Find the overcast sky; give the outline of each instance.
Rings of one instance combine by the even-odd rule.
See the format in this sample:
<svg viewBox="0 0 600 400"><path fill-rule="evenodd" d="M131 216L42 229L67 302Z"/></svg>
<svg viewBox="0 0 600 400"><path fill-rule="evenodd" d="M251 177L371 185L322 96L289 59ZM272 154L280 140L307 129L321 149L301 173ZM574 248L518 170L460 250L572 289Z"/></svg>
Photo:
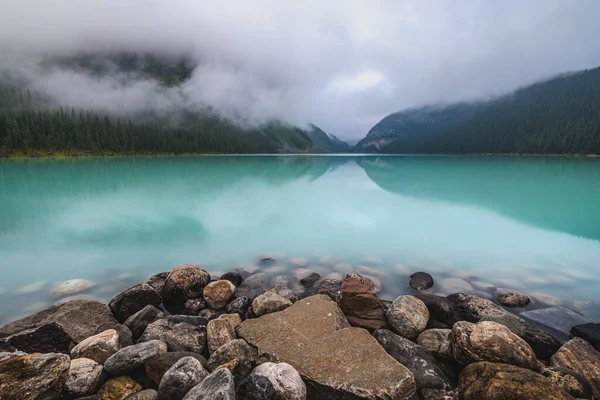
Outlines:
<svg viewBox="0 0 600 400"><path fill-rule="evenodd" d="M19 0L0 2L0 64L15 66L34 77L36 84L59 99L82 106L117 110L169 106L177 96L171 92L157 92L155 83L147 81L124 85L117 79L94 80L63 71L41 76L22 60L34 60L36 55L106 50L130 50L188 54L200 64L182 89L196 104L213 106L225 115L237 115L255 121L278 118L297 124L311 122L345 139L362 138L372 125L391 112L426 104L484 98L508 92L519 86L562 72L600 66L600 1L596 0L388 0L206 0Z"/></svg>

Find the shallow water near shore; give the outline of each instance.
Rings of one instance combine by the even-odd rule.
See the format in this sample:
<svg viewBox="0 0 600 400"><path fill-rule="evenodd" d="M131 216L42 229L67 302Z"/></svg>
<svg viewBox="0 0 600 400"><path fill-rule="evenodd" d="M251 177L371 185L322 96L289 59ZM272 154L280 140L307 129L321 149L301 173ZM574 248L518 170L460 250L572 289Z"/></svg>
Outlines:
<svg viewBox="0 0 600 400"><path fill-rule="evenodd" d="M493 294L493 287L518 289L549 305L554 301L539 295L556 296L569 307L583 309L582 302L600 300L600 160L547 157L317 156L188 156L184 157L162 157L0 160L0 323L4 323L46 307L59 299L49 294L55 283L74 278L92 279L97 285L85 295L105 301L121 290L181 263L197 263L217 276L241 264L252 265L260 253L273 254L277 262L257 269L272 277L289 274L296 267L305 265L321 274L346 272L349 268L377 277L383 283L380 297L390 299L407 292L407 276L418 270L430 272L436 281L433 292L448 294L461 286Z"/></svg>

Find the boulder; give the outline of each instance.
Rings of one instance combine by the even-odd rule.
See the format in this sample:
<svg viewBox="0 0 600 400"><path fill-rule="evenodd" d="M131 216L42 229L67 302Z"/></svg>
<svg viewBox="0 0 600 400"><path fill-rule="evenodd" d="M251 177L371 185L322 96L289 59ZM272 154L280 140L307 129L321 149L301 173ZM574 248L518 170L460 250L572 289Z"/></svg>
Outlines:
<svg viewBox="0 0 600 400"><path fill-rule="evenodd" d="M234 284L236 287L240 286L243 281L243 278L241 274L237 272L227 272L221 276L220 279L223 280L227 280Z"/></svg>
<svg viewBox="0 0 600 400"><path fill-rule="evenodd" d="M220 368L228 368L232 373L237 383L239 383L247 377L253 369L253 365L258 356L256 348L252 347L244 339L235 339L220 347L212 354L208 360L208 367L210 371L214 371Z"/></svg>
<svg viewBox="0 0 600 400"><path fill-rule="evenodd" d="M120 293L110 301L109 306L117 320L122 323L126 321L128 318L149 305L156 307L159 307L162 302L162 298L154 288L146 283L141 283L143 284L136 285Z"/></svg>
<svg viewBox="0 0 600 400"><path fill-rule="evenodd" d="M430 274L423 272L417 272L410 275L409 280L409 286L413 289L417 291L424 291L430 289L434 284L433 278Z"/></svg>
<svg viewBox="0 0 600 400"><path fill-rule="evenodd" d="M243 319L246 315L252 303L252 301L247 297L238 297L229 303L226 307L225 311L229 314L237 313Z"/></svg>
<svg viewBox="0 0 600 400"><path fill-rule="evenodd" d="M277 363L267 362L258 366L252 371L251 375L260 376L267 378L273 386L278 400L306 400L307 396L307 389L299 373L290 365L286 363Z"/></svg>
<svg viewBox="0 0 600 400"><path fill-rule="evenodd" d="M256 315L259 316L283 310L288 307L292 305L292 302L288 299L273 292L268 291L263 294L255 298L252 303L252 307Z"/></svg>
<svg viewBox="0 0 600 400"><path fill-rule="evenodd" d="M401 364L408 368L412 372L418 391L425 388L442 389L446 390L452 389L452 385L450 381L439 367L436 360L433 355L424 348L401 336L395 334L388 330L382 329L374 332L373 336L379 342L386 352Z"/></svg>
<svg viewBox="0 0 600 400"><path fill-rule="evenodd" d="M171 272L164 272L156 274L155 274L151 276L147 283L151 286L162 296L162 290L167 279L170 273Z"/></svg>
<svg viewBox="0 0 600 400"><path fill-rule="evenodd" d="M167 346L169 351L187 351L202 354L205 346L206 338L206 328L207 320L201 317L183 316L170 316L156 321L148 325L142 336L140 337L139 342L143 342L155 340L163 341Z"/></svg>
<svg viewBox="0 0 600 400"><path fill-rule="evenodd" d="M220 347L226 343L231 341L237 338L235 330L242 322L240 316L237 314L222 314L219 318L209 321L207 327L207 341L209 353L211 354Z"/></svg>
<svg viewBox="0 0 600 400"><path fill-rule="evenodd" d="M350 327L338 305L326 295L316 295L298 301L283 311L244 321L238 329L238 336L245 339L251 344L258 347L259 354L266 354L291 365L300 373L307 387L308 398L318 400L327 399L336 400L361 398L375 400L405 399L413 395L416 389L413 375L408 369L389 356L371 335L364 329Z"/></svg>
<svg viewBox="0 0 600 400"><path fill-rule="evenodd" d="M429 311L431 319L439 321L448 325L451 327L456 321L454 314L453 306L449 299L445 297L429 294L419 293L414 295L417 298L423 302L427 307Z"/></svg>
<svg viewBox="0 0 600 400"><path fill-rule="evenodd" d="M514 365L524 368L535 369L538 363L534 353L530 346L522 339L513 333L506 327L497 323L489 321L483 321L476 324L465 321L458 321L452 328L453 347L455 359L465 365L473 362L482 361L486 361L502 363Z"/></svg>
<svg viewBox="0 0 600 400"><path fill-rule="evenodd" d="M548 326L558 331L568 334L573 326L583 324L590 323L591 321L581 315L562 306L557 306L555 307L526 311L519 314L519 316L543 325Z"/></svg>
<svg viewBox="0 0 600 400"><path fill-rule="evenodd" d="M273 385L270 380L263 376L251 374L239 384L236 387L236 400L277 400L276 393Z"/></svg>
<svg viewBox="0 0 600 400"><path fill-rule="evenodd" d="M500 294L495 298L499 303L506 307L524 307L530 303L529 297L519 292L515 291L511 291L504 293Z"/></svg>
<svg viewBox="0 0 600 400"><path fill-rule="evenodd" d="M540 374L552 381L555 384L560 387L575 398L582 399L593 399L593 390L590 384L585 377L569 369L557 367L544 367L540 372Z"/></svg>
<svg viewBox="0 0 600 400"><path fill-rule="evenodd" d="M142 386L135 380L128 376L123 376L109 380L103 384L99 392L100 398L102 400L125 400L130 396L142 390Z"/></svg>
<svg viewBox="0 0 600 400"><path fill-rule="evenodd" d="M70 354L72 359L85 358L92 360L101 365L103 365L106 360L121 348L119 341L119 335L115 329L110 329L90 337L82 341L71 350Z"/></svg>
<svg viewBox="0 0 600 400"><path fill-rule="evenodd" d="M183 400L235 400L235 387L233 375L229 370L224 368L213 372L200 383L192 388L184 397Z"/></svg>
<svg viewBox="0 0 600 400"><path fill-rule="evenodd" d="M199 361L205 369L207 366L207 360L201 355L190 352L169 352L156 355L148 359L144 364L144 370L147 376L158 386L163 376L176 362L185 357L192 357Z"/></svg>
<svg viewBox="0 0 600 400"><path fill-rule="evenodd" d="M387 323L385 313L375 293L371 290L358 278L346 278L342 284L342 296L339 304L342 311L351 325L363 328L372 331L386 327Z"/></svg>
<svg viewBox="0 0 600 400"><path fill-rule="evenodd" d="M600 353L595 350L589 343L579 338L575 338L563 345L551 359L551 366L556 367L565 368L573 371L583 376L591 385L595 397L600 397Z"/></svg>
<svg viewBox="0 0 600 400"><path fill-rule="evenodd" d="M421 400L459 400L459 395L457 389L450 391L438 389L424 389L420 392Z"/></svg>
<svg viewBox="0 0 600 400"><path fill-rule="evenodd" d="M315 271L310 269L304 268L298 268L294 270L293 269L292 274L296 280L300 282L301 285L307 288L311 287L320 279L320 275Z"/></svg>
<svg viewBox="0 0 600 400"><path fill-rule="evenodd" d="M125 400L159 400L158 392L156 390L152 389L145 389L147 390L142 390L127 397Z"/></svg>
<svg viewBox="0 0 600 400"><path fill-rule="evenodd" d="M104 364L104 369L108 372L114 375L123 375L133 371L140 366L144 365L145 361L155 355L167 352L167 346L164 342L157 340L152 340L123 348L118 351L107 359Z"/></svg>
<svg viewBox="0 0 600 400"><path fill-rule="evenodd" d="M208 283L204 288L203 293L204 300L209 307L216 310L220 310L225 308L227 304L233 296L236 290L236 286L228 280L219 280Z"/></svg>
<svg viewBox="0 0 600 400"><path fill-rule="evenodd" d="M200 362L193 357L183 357L170 367L163 376L158 387L158 394L161 399L176 400L181 400L189 390L198 384L209 375Z"/></svg>
<svg viewBox="0 0 600 400"><path fill-rule="evenodd" d="M187 299L200 297L204 288L211 280L210 274L198 266L189 264L183 264L175 267L169 275L166 280L162 290L162 295L166 304L184 304Z"/></svg>
<svg viewBox="0 0 600 400"><path fill-rule="evenodd" d="M77 398L95 393L100 384L102 376L103 368L100 364L90 359L84 358L78 358L71 360L67 378L64 389L64 392L68 397Z"/></svg>
<svg viewBox="0 0 600 400"><path fill-rule="evenodd" d="M237 287L235 295L237 297L247 297L251 300L253 300L264 292L268 279L266 274L262 273L258 273L249 276L245 278L241 285Z"/></svg>
<svg viewBox="0 0 600 400"><path fill-rule="evenodd" d="M129 317L125 320L124 325L129 328L132 333L133 339L137 340L143 333L148 325L153 322L159 319L164 318L164 313L153 305L148 305Z"/></svg>
<svg viewBox="0 0 600 400"><path fill-rule="evenodd" d="M68 377L70 360L67 355L55 353L42 354L37 353L27 355L12 357L0 362L0 399L13 400L50 400L61 399L63 387Z"/></svg>
<svg viewBox="0 0 600 400"><path fill-rule="evenodd" d="M460 375L458 390L463 400L503 399L528 400L574 400L571 396L544 376L527 369L520 368L512 365L497 363L480 362L471 364L464 368Z"/></svg>
<svg viewBox="0 0 600 400"><path fill-rule="evenodd" d="M418 336L416 342L425 349L439 356L446 357L453 357L452 330L450 329L427 329Z"/></svg>
<svg viewBox="0 0 600 400"><path fill-rule="evenodd" d="M6 337L0 340L0 351L13 351L17 350L29 353L39 352L42 353L63 353L68 354L70 349L74 344L70 335L68 335L60 325L54 322L50 322L34 328L22 331Z"/></svg>
<svg viewBox="0 0 600 400"><path fill-rule="evenodd" d="M339 302L341 298L341 294L342 282L337 279L327 278L322 280L319 286L318 293L321 294L325 294L329 296L333 301Z"/></svg>
<svg viewBox="0 0 600 400"><path fill-rule="evenodd" d="M390 306L385 314L388 322L394 331L404 337L410 339L414 339L426 328L429 318L429 311L423 302L414 296L407 295L397 297Z"/></svg>
<svg viewBox="0 0 600 400"><path fill-rule="evenodd" d="M587 323L578 325L572 327L570 332L573 336L582 338L588 342L598 351L600 351L600 324L590 323Z"/></svg>
<svg viewBox="0 0 600 400"><path fill-rule="evenodd" d="M95 286L95 282L85 279L72 279L60 283L54 286L50 294L55 297L62 297L71 296L83 292L92 288Z"/></svg>

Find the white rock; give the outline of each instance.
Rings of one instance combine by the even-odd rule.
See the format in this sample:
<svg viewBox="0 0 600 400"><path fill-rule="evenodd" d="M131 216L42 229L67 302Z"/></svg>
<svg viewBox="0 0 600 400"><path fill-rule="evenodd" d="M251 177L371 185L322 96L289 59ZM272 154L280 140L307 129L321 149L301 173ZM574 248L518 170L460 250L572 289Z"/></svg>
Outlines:
<svg viewBox="0 0 600 400"><path fill-rule="evenodd" d="M17 295L28 294L34 293L39 291L45 286L46 282L44 281L38 281L22 287L14 290L13 293Z"/></svg>
<svg viewBox="0 0 600 400"><path fill-rule="evenodd" d="M276 398L280 400L306 400L307 396L307 389L299 373L290 365L286 363L277 363L267 362L256 367L252 372L252 374L262 376L268 379L274 387L276 394Z"/></svg>
<svg viewBox="0 0 600 400"><path fill-rule="evenodd" d="M95 286L95 282L85 279L72 279L60 283L54 286L50 294L55 297L62 297L74 295L78 294Z"/></svg>
<svg viewBox="0 0 600 400"><path fill-rule="evenodd" d="M90 359L102 365L106 360L108 358L120 349L119 335L115 329L109 329L93 336L86 338L74 347L71 351L71 358L85 358Z"/></svg>

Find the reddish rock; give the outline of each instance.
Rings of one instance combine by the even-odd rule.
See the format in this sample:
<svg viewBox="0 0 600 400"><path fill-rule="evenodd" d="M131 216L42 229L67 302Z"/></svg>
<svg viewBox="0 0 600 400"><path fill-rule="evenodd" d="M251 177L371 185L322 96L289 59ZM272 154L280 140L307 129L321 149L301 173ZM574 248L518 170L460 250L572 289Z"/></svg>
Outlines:
<svg viewBox="0 0 600 400"><path fill-rule="evenodd" d="M371 331L383 328L387 326L387 322L384 311L373 290L369 289L359 278L350 277L345 279L342 285L342 296L340 306L348 321L351 325L364 328Z"/></svg>
<svg viewBox="0 0 600 400"><path fill-rule="evenodd" d="M580 374L591 384L594 396L600 397L600 353L593 348L589 343L579 338L574 338L561 347L557 353L552 356L550 364L554 367L559 367L568 369Z"/></svg>

